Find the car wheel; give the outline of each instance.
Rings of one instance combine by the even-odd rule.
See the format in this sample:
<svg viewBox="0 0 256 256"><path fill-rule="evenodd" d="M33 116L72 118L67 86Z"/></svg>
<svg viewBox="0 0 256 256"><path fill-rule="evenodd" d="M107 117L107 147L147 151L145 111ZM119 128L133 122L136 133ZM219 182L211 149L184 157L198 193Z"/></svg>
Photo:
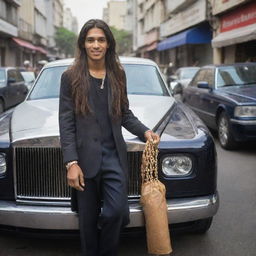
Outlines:
<svg viewBox="0 0 256 256"><path fill-rule="evenodd" d="M0 100L0 114L4 112L4 104L2 100Z"/></svg>
<svg viewBox="0 0 256 256"><path fill-rule="evenodd" d="M220 144L223 148L228 149L233 149L236 147L236 143L232 134L229 118L225 112L222 112L219 117L218 120L218 135Z"/></svg>
<svg viewBox="0 0 256 256"><path fill-rule="evenodd" d="M211 226L213 218L214 217L210 217L210 218L203 219L196 221L195 225L193 229L193 232L202 234L207 232Z"/></svg>

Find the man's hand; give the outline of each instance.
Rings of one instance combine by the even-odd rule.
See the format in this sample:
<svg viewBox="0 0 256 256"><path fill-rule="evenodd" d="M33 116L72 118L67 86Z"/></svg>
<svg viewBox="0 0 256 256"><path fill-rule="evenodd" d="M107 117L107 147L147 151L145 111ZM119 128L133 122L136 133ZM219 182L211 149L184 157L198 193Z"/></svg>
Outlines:
<svg viewBox="0 0 256 256"><path fill-rule="evenodd" d="M159 135L150 130L146 131L144 135L147 141L148 140L152 142L157 145L158 143L159 145L160 139Z"/></svg>
<svg viewBox="0 0 256 256"><path fill-rule="evenodd" d="M78 164L73 164L68 170L67 175L68 185L80 191L84 191L84 187L85 185L84 180L84 176L82 171Z"/></svg>

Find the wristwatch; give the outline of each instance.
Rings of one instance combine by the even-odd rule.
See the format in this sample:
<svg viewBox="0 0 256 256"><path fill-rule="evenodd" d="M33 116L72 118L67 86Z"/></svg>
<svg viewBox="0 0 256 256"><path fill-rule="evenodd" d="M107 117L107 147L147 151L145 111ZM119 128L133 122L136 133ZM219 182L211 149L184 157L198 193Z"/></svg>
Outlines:
<svg viewBox="0 0 256 256"><path fill-rule="evenodd" d="M66 165L66 169L68 170L73 164L77 164L79 162L75 160L75 161L68 162Z"/></svg>

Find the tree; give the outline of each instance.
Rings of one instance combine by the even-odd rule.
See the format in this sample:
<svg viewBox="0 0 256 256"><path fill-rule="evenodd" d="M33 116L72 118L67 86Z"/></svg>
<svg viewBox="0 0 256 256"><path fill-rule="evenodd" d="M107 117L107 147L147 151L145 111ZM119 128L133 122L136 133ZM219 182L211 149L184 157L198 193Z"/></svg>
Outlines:
<svg viewBox="0 0 256 256"><path fill-rule="evenodd" d="M117 29L114 27L110 27L111 30L113 34L116 41L117 47L117 53L120 55L126 55L132 52L132 34L127 31L123 30Z"/></svg>
<svg viewBox="0 0 256 256"><path fill-rule="evenodd" d="M63 27L59 27L55 34L55 39L57 47L59 48L61 52L63 52L66 56L66 57L70 55L74 57L74 53L77 39L77 35Z"/></svg>

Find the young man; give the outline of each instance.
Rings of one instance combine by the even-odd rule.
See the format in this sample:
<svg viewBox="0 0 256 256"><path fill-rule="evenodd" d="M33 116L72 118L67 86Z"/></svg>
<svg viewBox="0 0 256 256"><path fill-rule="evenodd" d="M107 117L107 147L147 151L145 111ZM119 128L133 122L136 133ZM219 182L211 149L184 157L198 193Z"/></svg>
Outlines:
<svg viewBox="0 0 256 256"><path fill-rule="evenodd" d="M123 226L129 224L129 210L127 198L127 177L128 173L126 145L121 132L121 125L143 140L152 140L157 144L160 137L143 125L133 114L129 108L129 103L127 97L125 74L115 51L115 40L107 24L100 20L89 20L81 29L78 40L75 62L62 76L61 83L59 113L60 137L64 162L67 168L67 180L77 198L82 255L91 256L116 256L120 231Z"/></svg>

